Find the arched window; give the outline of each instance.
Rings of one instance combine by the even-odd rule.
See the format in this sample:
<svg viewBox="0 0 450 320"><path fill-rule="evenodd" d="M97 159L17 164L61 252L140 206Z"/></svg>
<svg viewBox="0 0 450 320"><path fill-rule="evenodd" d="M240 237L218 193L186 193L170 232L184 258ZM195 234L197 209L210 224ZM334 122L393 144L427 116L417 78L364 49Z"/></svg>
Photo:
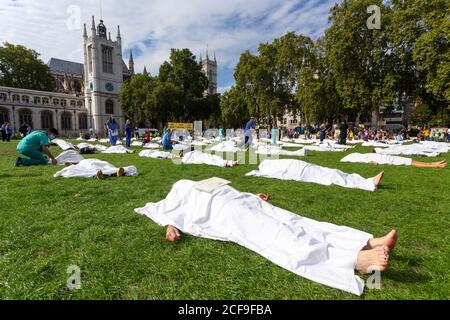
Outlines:
<svg viewBox="0 0 450 320"><path fill-rule="evenodd" d="M28 96L24 95L22 97L22 103L24 103L28 104L30 99L29 98Z"/></svg>
<svg viewBox="0 0 450 320"><path fill-rule="evenodd" d="M31 111L27 109L21 109L19 112L19 122L22 126L22 124L26 124L33 128L32 115L32 111Z"/></svg>
<svg viewBox="0 0 450 320"><path fill-rule="evenodd" d="M88 121L87 114L83 113L82 113L78 115L79 125L79 129L82 130L87 130L88 128Z"/></svg>
<svg viewBox="0 0 450 320"><path fill-rule="evenodd" d="M108 73L113 73L113 49L109 47L103 46L102 47L102 56L103 68L103 72Z"/></svg>
<svg viewBox="0 0 450 320"><path fill-rule="evenodd" d="M114 114L114 102L111 100L107 100L106 103L105 107L106 114L110 115Z"/></svg>
<svg viewBox="0 0 450 320"><path fill-rule="evenodd" d="M16 94L14 95L13 96L13 102L20 102L20 96Z"/></svg>
<svg viewBox="0 0 450 320"><path fill-rule="evenodd" d="M83 102L82 101L78 101L77 104L78 107L83 107Z"/></svg>
<svg viewBox="0 0 450 320"><path fill-rule="evenodd" d="M55 105L59 105L60 103L59 99L53 99L53 104Z"/></svg>
<svg viewBox="0 0 450 320"><path fill-rule="evenodd" d="M44 129L49 129L54 127L53 122L53 112L49 111L43 111L41 114L41 128Z"/></svg>
<svg viewBox="0 0 450 320"><path fill-rule="evenodd" d="M8 122L9 124L9 113L8 109L4 108L0 108L0 124L3 124Z"/></svg>
<svg viewBox="0 0 450 320"><path fill-rule="evenodd" d="M65 107L66 105L67 107L67 101L64 99L62 99L61 102L61 106Z"/></svg>
<svg viewBox="0 0 450 320"><path fill-rule="evenodd" d="M77 106L76 105L76 102L73 100L70 101L70 106L73 107Z"/></svg>
<svg viewBox="0 0 450 320"><path fill-rule="evenodd" d="M72 121L72 117L71 113L67 112L63 112L61 115L61 126L62 130L71 130L72 128L72 124L71 119Z"/></svg>
<svg viewBox="0 0 450 320"><path fill-rule="evenodd" d="M49 104L49 98L43 98L42 100L42 104L47 105Z"/></svg>
<svg viewBox="0 0 450 320"><path fill-rule="evenodd" d="M39 97L34 97L33 100L34 100L34 104L40 104L41 102L41 98Z"/></svg>
<svg viewBox="0 0 450 320"><path fill-rule="evenodd" d="M8 95L4 93L0 93L0 100L6 101L8 96L6 96Z"/></svg>

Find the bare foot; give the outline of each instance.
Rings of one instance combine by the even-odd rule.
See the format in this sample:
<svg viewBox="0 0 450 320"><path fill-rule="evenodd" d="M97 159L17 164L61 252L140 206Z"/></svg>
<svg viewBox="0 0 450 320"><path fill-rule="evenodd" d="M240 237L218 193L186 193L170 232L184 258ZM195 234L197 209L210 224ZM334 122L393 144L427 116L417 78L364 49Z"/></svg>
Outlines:
<svg viewBox="0 0 450 320"><path fill-rule="evenodd" d="M125 175L125 171L124 168L119 168L117 171L117 177L121 177Z"/></svg>
<svg viewBox="0 0 450 320"><path fill-rule="evenodd" d="M73 165L72 163L68 162L67 161L64 165L66 166L64 167L69 167Z"/></svg>
<svg viewBox="0 0 450 320"><path fill-rule="evenodd" d="M385 173L384 171L379 174L379 175L374 178L374 183L376 188L378 188L380 185L383 178L384 178Z"/></svg>
<svg viewBox="0 0 450 320"><path fill-rule="evenodd" d="M356 267L357 271L363 274L368 274L375 270L383 272L387 269L389 262L389 249L386 245L382 247L378 247L374 249L365 251L361 251L358 256Z"/></svg>
<svg viewBox="0 0 450 320"><path fill-rule="evenodd" d="M239 166L241 162L242 161L238 160L236 161L235 161L233 165L235 166Z"/></svg>
<svg viewBox="0 0 450 320"><path fill-rule="evenodd" d="M96 175L96 178L99 180L103 180L104 178L103 172L100 170L99 170Z"/></svg>
<svg viewBox="0 0 450 320"><path fill-rule="evenodd" d="M373 161L370 161L369 164L374 165L378 165L378 163Z"/></svg>
<svg viewBox="0 0 450 320"><path fill-rule="evenodd" d="M166 240L172 242L180 241L181 237L180 231L176 228L172 226L168 226L167 228L166 235Z"/></svg>
<svg viewBox="0 0 450 320"><path fill-rule="evenodd" d="M445 160L444 160L440 162L439 162L437 166L439 168L446 168L447 166L447 164Z"/></svg>
<svg viewBox="0 0 450 320"><path fill-rule="evenodd" d="M389 234L382 238L377 238L371 239L369 240L367 249L373 249L378 247L387 246L391 251L394 250L398 240L398 234L396 230L392 230Z"/></svg>

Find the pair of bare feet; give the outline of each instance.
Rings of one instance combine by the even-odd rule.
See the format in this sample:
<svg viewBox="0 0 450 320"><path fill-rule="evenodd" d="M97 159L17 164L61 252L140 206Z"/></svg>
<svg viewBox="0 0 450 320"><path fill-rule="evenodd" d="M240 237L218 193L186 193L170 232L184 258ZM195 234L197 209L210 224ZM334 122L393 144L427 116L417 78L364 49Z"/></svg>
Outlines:
<svg viewBox="0 0 450 320"><path fill-rule="evenodd" d="M117 178L118 177L121 177L125 175L125 171L124 168L119 168L116 173ZM100 169L96 174L96 178L99 180L103 180L105 178L103 173Z"/></svg>
<svg viewBox="0 0 450 320"><path fill-rule="evenodd" d="M390 253L395 247L397 243L398 239L398 235L396 230L392 230L389 234L384 237L380 238L375 238L368 241L367 246L363 250L359 252L355 269L362 274L366 274L370 273L374 271L378 271L382 272L386 270L389 264Z"/></svg>
<svg viewBox="0 0 450 320"><path fill-rule="evenodd" d="M225 168L231 168L229 167L239 166L240 164L240 160L236 161L235 161L230 164L229 164L227 160L227 165L226 163Z"/></svg>

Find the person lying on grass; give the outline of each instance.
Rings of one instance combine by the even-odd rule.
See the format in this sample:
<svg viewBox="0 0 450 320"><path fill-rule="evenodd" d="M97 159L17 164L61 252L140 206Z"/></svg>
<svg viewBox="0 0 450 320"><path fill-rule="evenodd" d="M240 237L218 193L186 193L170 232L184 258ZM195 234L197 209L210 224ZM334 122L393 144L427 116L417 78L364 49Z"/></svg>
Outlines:
<svg viewBox="0 0 450 320"><path fill-rule="evenodd" d="M136 209L136 213L146 216L159 225L167 228L166 238L170 241L180 240L182 232L194 236L212 240L233 242L261 255L275 264L291 272L310 280L358 295L363 294L364 286L362 279L355 275L355 270L367 274L375 271L384 272L389 264L390 252L395 248L398 237L396 229L379 239L365 232L348 227L313 220L274 206L262 199L270 197L241 192L227 185L218 187L209 192L199 188L199 181L181 180L175 184L165 199L157 203L148 203L145 207Z"/></svg>
<svg viewBox="0 0 450 320"><path fill-rule="evenodd" d="M388 155L384 155L375 153L362 154L358 153L353 153L341 159L341 162L358 163L364 163L376 165L386 165L407 166L411 166L421 168L444 168L447 166L447 162L444 160L439 162L435 162L431 163L421 162L408 158Z"/></svg>
<svg viewBox="0 0 450 320"><path fill-rule="evenodd" d="M45 131L35 131L23 138L17 147L17 152L25 156L26 157L18 157L14 162L14 167L26 166L43 165L47 165L49 162L46 157L46 156L51 160L51 164L56 165L57 161L49 150L50 141L54 140L59 134L57 129L52 128Z"/></svg>
<svg viewBox="0 0 450 320"><path fill-rule="evenodd" d="M118 168L114 166L107 162L95 159L85 159L75 165L71 165L70 163L67 163L65 168L54 175L55 178L59 177L70 178L96 178L100 180L104 179L105 176L115 176L119 177L126 176L138 176L137 168L133 166L126 167L122 167Z"/></svg>

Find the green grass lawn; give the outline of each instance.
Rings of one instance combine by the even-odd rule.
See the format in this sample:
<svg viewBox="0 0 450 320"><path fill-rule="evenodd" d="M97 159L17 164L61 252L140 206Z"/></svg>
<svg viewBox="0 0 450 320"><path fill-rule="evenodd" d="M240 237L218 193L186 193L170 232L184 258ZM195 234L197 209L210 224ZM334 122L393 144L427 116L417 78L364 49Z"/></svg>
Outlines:
<svg viewBox="0 0 450 320"><path fill-rule="evenodd" d="M367 290L361 299L449 299L450 288L450 169L421 169L409 167L379 166L340 163L343 153L315 153L303 160L371 177L385 169L386 176L381 189L373 193L336 187L328 187L304 183L245 177L246 172L256 169L257 165L244 165L230 169L202 166L174 165L171 161L144 159L136 155L94 155L99 159L106 160L117 166L136 165L140 173L138 177L109 178L103 181L92 179L54 179L53 174L61 168L50 166L26 168L13 168L12 163L16 156L15 143L0 144L0 299L360 299L353 295L306 280L279 267L256 254L238 245L185 236L178 244L167 243L164 238L165 230L147 218L134 213L134 208L164 199L174 183L181 179L201 180L215 176L231 180L234 188L246 192L272 194L271 203L305 217L351 227L382 236L394 228L399 230L400 242L392 257L390 269L382 275L382 290ZM67 289L67 268L71 265L80 266L82 274L82 289L73 291ZM357 152L373 152L372 148L360 148ZM450 154L437 159L447 159L450 163ZM58 154L60 149L52 147L53 153ZM434 159L415 158L426 162Z"/></svg>

